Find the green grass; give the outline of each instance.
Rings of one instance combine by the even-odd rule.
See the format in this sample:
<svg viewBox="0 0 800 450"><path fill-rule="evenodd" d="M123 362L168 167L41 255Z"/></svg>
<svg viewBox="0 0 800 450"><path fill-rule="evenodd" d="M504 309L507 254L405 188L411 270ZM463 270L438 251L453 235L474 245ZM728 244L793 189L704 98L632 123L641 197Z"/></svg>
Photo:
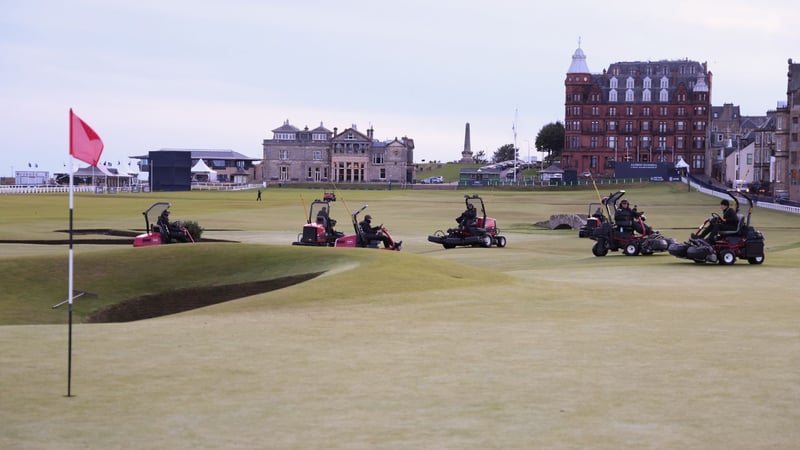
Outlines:
<svg viewBox="0 0 800 450"><path fill-rule="evenodd" d="M422 164L417 164L417 181L434 176L442 176L445 182L458 182L460 179L460 170L463 168L478 168L491 163L479 164L445 163L426 163ZM532 168L521 171L519 177L534 177L538 172L538 168Z"/></svg>
<svg viewBox="0 0 800 450"><path fill-rule="evenodd" d="M290 246L305 220L307 204L323 191L268 188L261 203L255 202L255 192L76 195L75 228L142 229L142 211L154 201L171 201L174 219L195 220L206 229L203 237L236 241L141 248L75 245L75 288L98 293L97 299L79 298L75 303L72 398L66 398L67 310L49 308L64 298L67 290L67 247L0 244L0 392L0 445L4 448L476 448L596 448L793 449L800 440L800 330L800 305L793 285L800 266L799 217L757 208L752 221L767 236L765 264L699 265L661 253L647 257L591 256L591 241L577 238L577 231L552 231L532 226L556 213L584 212L597 195L593 190L548 193L481 191L509 244L506 249L443 248L425 241L428 234L454 225L466 191L340 191L331 214L348 233L348 212L362 205L404 243L403 252ZM294 286L175 315L129 323L80 324L92 309L141 295L188 287L232 284L316 272L324 275ZM646 212L649 224L680 241L716 207L716 199L685 190L686 186L663 184L629 188L626 197ZM67 196L2 196L5 214L0 215L1 239L56 239L67 226Z"/></svg>
<svg viewBox="0 0 800 450"><path fill-rule="evenodd" d="M463 168L477 168L483 166L483 164L472 164L450 163L428 163L426 164L418 164L417 180L423 180L422 179L434 176L442 176L445 182L456 182L460 180L460 170Z"/></svg>

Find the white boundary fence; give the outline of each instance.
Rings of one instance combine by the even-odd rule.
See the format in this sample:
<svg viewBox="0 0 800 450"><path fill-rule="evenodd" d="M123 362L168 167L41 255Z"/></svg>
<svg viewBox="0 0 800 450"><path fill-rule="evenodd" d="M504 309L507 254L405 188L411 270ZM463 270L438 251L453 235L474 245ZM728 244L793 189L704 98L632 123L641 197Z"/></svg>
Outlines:
<svg viewBox="0 0 800 450"><path fill-rule="evenodd" d="M48 193L69 193L69 186L35 186L11 185L9 186L0 186L0 194L25 194ZM248 189L263 188L261 184L236 185L224 183L215 183L201 184L197 183L192 185L192 190L243 190ZM762 201L758 201L755 206L787 212L795 214L800 214L800 207ZM693 183L690 187L702 193L720 198L727 198L727 195L715 190ZM109 190L100 189L96 186L88 186L82 185L74 187L74 192L95 192L100 193L109 192ZM128 191L128 189L115 189L111 192L121 192ZM683 183L687 182L687 178L682 178ZM147 189L143 189L138 192L147 192Z"/></svg>
<svg viewBox="0 0 800 450"><path fill-rule="evenodd" d="M39 186L17 185L9 185L7 186L0 186L0 194L19 194L42 193L69 193L69 186L53 185ZM80 186L74 186L74 192L95 192L95 186L88 186L82 185Z"/></svg>
<svg viewBox="0 0 800 450"><path fill-rule="evenodd" d="M761 201L756 201L754 206L770 209L782 211L795 214L800 214L800 207L793 206L776 203ZM729 198L728 195L713 189L710 189L699 184L693 183L689 187L699 192L709 195L717 197L721 199L725 199ZM685 184L687 180L685 177L681 179Z"/></svg>
<svg viewBox="0 0 800 450"><path fill-rule="evenodd" d="M53 193L69 193L69 186L51 185L8 185L6 186L0 186L0 194L30 194ZM84 185L76 185L73 192L85 192L101 194L108 193L110 194L124 192L149 192L149 185L133 186L115 187ZM244 185L240 184L222 183L192 183L191 190L204 190L231 191L251 189L264 188L262 184L248 184Z"/></svg>

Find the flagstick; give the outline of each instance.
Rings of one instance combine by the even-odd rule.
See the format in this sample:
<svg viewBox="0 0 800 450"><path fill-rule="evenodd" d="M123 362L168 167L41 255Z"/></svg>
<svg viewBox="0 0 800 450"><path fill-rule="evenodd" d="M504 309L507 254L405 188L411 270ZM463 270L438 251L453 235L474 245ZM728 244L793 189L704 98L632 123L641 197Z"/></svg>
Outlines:
<svg viewBox="0 0 800 450"><path fill-rule="evenodd" d="M70 109L69 122L69 152L70 156L69 191L69 232L68 295L67 300L69 304L68 375L68 382L67 397L71 397L72 334L73 312L73 301L76 296L73 287L73 217L74 195L74 162L73 157L90 164L95 169L103 149L103 143L99 136ZM82 292L77 297L87 293ZM93 173L93 185L94 183L94 171Z"/></svg>
<svg viewBox="0 0 800 450"><path fill-rule="evenodd" d="M72 349L72 333L73 311L73 222L73 196L74 186L73 182L74 164L73 158L71 158L69 182L70 183L69 196L69 240L68 285L69 315L68 336L68 384L67 397L71 397L71 371Z"/></svg>

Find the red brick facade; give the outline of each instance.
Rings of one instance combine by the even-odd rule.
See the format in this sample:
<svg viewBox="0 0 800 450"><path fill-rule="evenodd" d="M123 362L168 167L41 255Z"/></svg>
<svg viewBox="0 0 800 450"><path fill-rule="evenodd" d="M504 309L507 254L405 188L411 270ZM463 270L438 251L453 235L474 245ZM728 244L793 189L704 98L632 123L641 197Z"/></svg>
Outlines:
<svg viewBox="0 0 800 450"><path fill-rule="evenodd" d="M563 169L575 169L579 174L588 171L598 175L614 176L614 161L659 162L676 162L681 158L690 165L692 174L706 173L710 158L707 149L711 107L711 74L704 63L688 60L680 60L613 63L599 75L590 73L582 50L577 48L565 81L565 146L562 154L561 165Z"/></svg>

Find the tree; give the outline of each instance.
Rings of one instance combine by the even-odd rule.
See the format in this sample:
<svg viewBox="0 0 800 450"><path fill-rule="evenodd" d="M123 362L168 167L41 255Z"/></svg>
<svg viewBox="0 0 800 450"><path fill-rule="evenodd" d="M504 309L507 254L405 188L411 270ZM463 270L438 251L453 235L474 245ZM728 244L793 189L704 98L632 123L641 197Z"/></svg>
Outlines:
<svg viewBox="0 0 800 450"><path fill-rule="evenodd" d="M478 164L482 164L487 162L485 152L484 150L479 150L474 156L473 154L473 159L474 163Z"/></svg>
<svg viewBox="0 0 800 450"><path fill-rule="evenodd" d="M505 144L497 149L493 156L493 162L497 163L516 159L517 155L513 144Z"/></svg>
<svg viewBox="0 0 800 450"><path fill-rule="evenodd" d="M549 164L556 160L560 159L564 147L565 131L562 122L556 121L557 122L548 124L542 127L535 140L535 147L538 151L547 153L546 159Z"/></svg>

